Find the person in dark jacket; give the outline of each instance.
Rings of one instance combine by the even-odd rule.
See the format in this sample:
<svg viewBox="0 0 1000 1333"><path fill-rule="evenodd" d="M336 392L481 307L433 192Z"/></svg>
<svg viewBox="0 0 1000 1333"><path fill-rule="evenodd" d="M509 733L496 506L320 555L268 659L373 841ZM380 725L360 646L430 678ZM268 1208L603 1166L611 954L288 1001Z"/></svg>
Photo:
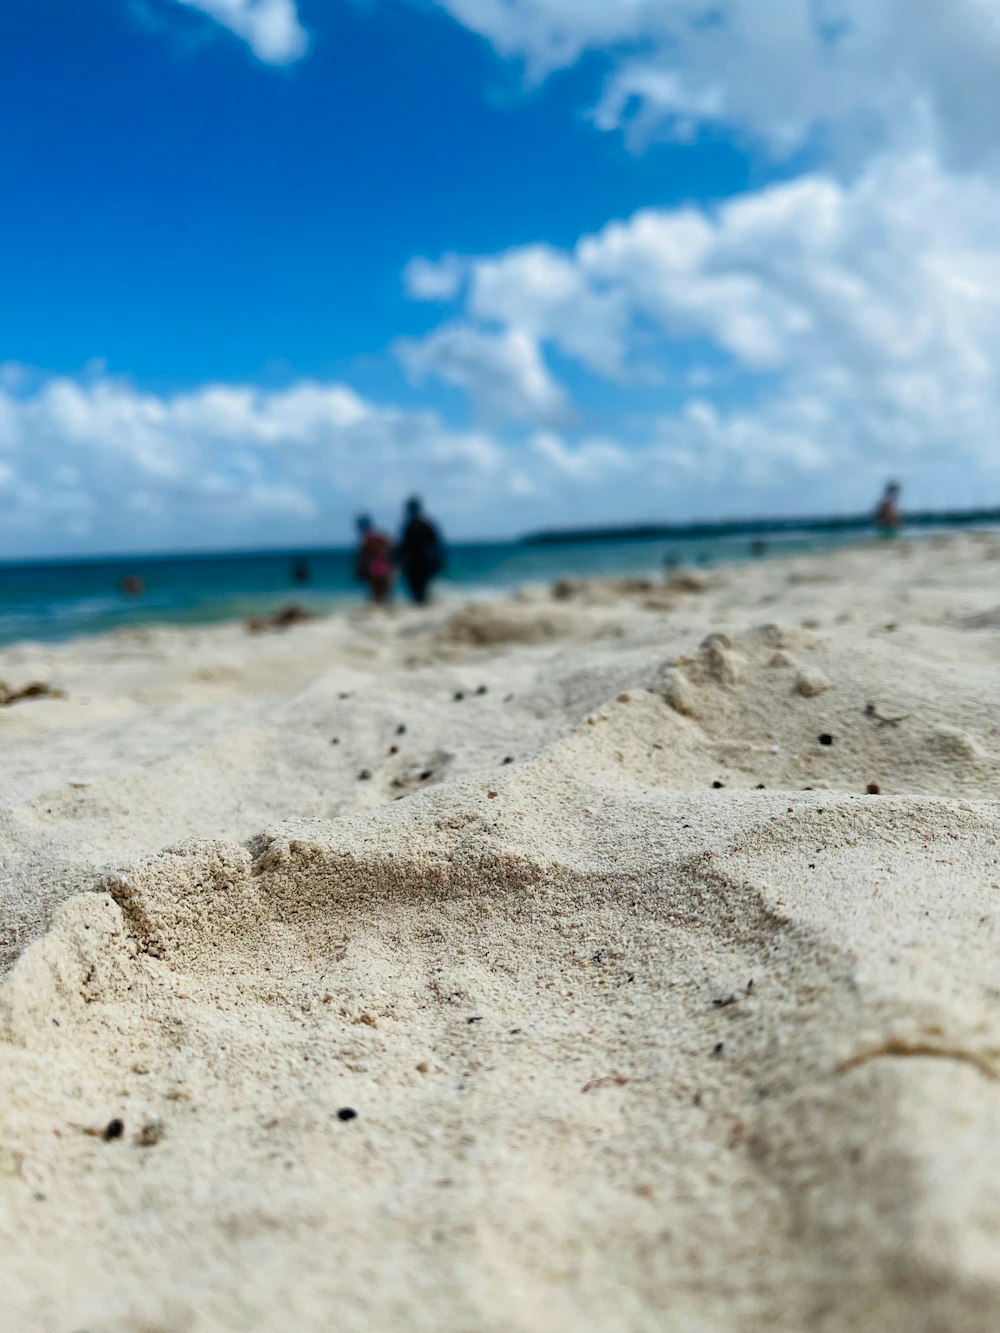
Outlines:
<svg viewBox="0 0 1000 1333"><path fill-rule="evenodd" d="M406 504L404 526L401 538L395 552L395 557L414 602L419 605L427 604L430 581L444 568L443 545L435 525L424 516L420 500L412 497Z"/></svg>

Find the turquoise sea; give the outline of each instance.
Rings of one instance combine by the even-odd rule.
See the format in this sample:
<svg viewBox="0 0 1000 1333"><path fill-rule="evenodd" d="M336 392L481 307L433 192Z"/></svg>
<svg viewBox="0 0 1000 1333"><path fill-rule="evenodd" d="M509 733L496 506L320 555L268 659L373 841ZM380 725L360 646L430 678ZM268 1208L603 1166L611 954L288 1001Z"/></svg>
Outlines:
<svg viewBox="0 0 1000 1333"><path fill-rule="evenodd" d="M193 624L258 615L294 602L311 610L326 611L362 601L363 591L352 578L352 553L344 549L130 557L54 562L30 562L0 565L0 644L26 639L51 640L151 623ZM767 539L767 553L755 556L750 537L673 540L656 539L577 542L545 546L522 543L457 544L448 548L448 568L437 584L441 591L472 597L487 596L514 585L604 574L622 575L662 571L667 558L686 564L707 566L830 548L854 542L867 535L856 531L842 534L786 533ZM123 578L140 578L145 589L139 596L122 591ZM304 561L309 581L296 581L295 566Z"/></svg>

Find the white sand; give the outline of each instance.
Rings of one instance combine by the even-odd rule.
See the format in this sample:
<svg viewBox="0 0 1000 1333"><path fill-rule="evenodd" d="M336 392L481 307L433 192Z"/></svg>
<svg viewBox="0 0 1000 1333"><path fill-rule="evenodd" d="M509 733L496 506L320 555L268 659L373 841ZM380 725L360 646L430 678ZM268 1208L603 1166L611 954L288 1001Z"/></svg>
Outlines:
<svg viewBox="0 0 1000 1333"><path fill-rule="evenodd" d="M141 632L0 653L0 680L49 680L67 695L0 708L0 933L11 968L0 992L0 1317L4 1333L241 1330L644 1330L674 1333L994 1333L1000 1326L1000 965L996 942L1000 776L1000 537L967 536L712 572L706 589L592 585L561 601L540 590L479 608L348 616L254 638L238 626Z"/></svg>

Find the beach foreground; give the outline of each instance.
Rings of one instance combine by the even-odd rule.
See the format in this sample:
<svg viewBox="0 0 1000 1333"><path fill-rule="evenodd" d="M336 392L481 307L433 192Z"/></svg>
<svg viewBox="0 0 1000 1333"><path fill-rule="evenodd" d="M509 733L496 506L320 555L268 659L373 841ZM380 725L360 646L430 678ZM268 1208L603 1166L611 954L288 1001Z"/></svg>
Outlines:
<svg viewBox="0 0 1000 1333"><path fill-rule="evenodd" d="M997 951L1000 603L1000 536L962 535L648 581L533 590L480 606L338 617L251 636L241 625L145 631L0 652L0 678L13 688L38 679L63 692L0 708L4 967L0 1004L0 1278L7 1330L616 1330L992 1333L1000 1326L1000 959Z"/></svg>

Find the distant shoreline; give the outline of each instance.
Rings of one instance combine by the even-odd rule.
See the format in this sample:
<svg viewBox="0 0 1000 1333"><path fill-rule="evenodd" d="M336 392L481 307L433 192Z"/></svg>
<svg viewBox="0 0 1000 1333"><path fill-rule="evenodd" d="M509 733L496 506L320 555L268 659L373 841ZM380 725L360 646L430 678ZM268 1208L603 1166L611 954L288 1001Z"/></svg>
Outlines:
<svg viewBox="0 0 1000 1333"><path fill-rule="evenodd" d="M520 539L522 545L533 546L589 542L652 540L689 540L701 538L778 535L793 532L830 532L874 528L871 514L798 518L770 518L724 521L708 521L670 525L647 524L615 527L551 530L526 535ZM1000 522L1000 508L954 511L927 511L904 514L904 527L960 527L989 522Z"/></svg>
<svg viewBox="0 0 1000 1333"><path fill-rule="evenodd" d="M364 592L354 577L352 557L347 550L310 551L300 547L297 551L244 554L229 552L200 556L120 557L107 561L80 561L0 567L0 646L26 641L59 642L73 637L153 624L193 625L267 616L294 601L321 613L335 604L360 605ZM453 544L441 590L472 599L517 586L544 585L563 579L646 576L668 564L716 565L784 555L802 555L874 539L876 531L868 518L633 526L620 540L616 530L594 529L583 535L555 533L503 544ZM903 534L912 536L1000 524L1000 511L983 511L950 522L944 515L919 515ZM304 582L297 572L303 564L308 576ZM143 592L130 591L134 579Z"/></svg>
<svg viewBox="0 0 1000 1333"><path fill-rule="evenodd" d="M452 551L497 551L545 545L656 540L683 540L830 532L875 530L871 513L845 516L703 520L673 524L648 523L614 526L543 530L514 537L473 540L456 538L447 544ZM312 546L299 544L264 548L236 548L55 554L0 558L0 573L114 567L126 572L143 565L197 564L207 560L236 562L331 558L349 561L353 559L353 545ZM984 523L1000 523L1000 508L903 513L903 527L961 527Z"/></svg>

